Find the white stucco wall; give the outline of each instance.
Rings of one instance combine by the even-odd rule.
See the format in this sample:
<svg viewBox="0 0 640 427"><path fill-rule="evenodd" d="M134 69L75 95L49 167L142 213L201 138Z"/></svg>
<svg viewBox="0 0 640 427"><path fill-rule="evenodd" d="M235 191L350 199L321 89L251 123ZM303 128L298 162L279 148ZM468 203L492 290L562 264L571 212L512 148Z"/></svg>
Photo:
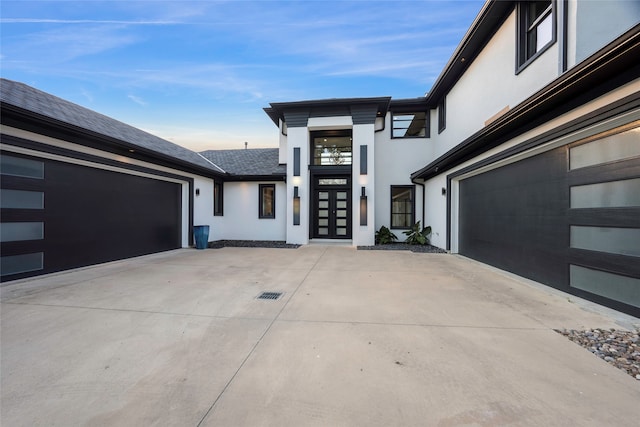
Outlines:
<svg viewBox="0 0 640 427"><path fill-rule="evenodd" d="M569 67L576 65L640 22L640 1L635 0L619 1L582 1L570 0L569 4L568 35L568 63Z"/></svg>
<svg viewBox="0 0 640 427"><path fill-rule="evenodd" d="M209 240L253 240L284 241L286 237L286 229L285 225L287 221L286 186L284 182L260 181L262 182L225 182L223 194L223 216L213 216L213 197L205 210L211 212L210 221L211 226ZM275 207L276 211L275 218L259 218L259 184L275 184ZM210 193L213 194L213 186Z"/></svg>
<svg viewBox="0 0 640 427"><path fill-rule="evenodd" d="M386 123L385 130L375 133L375 223L374 234L382 226L390 227L391 202L390 197L392 185L414 185L410 179L411 172L418 170L433 158L433 138L391 138L391 112L385 117ZM422 221L422 209L423 203L421 186L415 184L415 221ZM392 230L397 236L399 241L404 241L406 237L401 230ZM428 218L425 219L426 224L420 223L424 226L429 224Z"/></svg>
<svg viewBox="0 0 640 427"><path fill-rule="evenodd" d="M287 162L287 187L286 204L287 208L286 223L286 239L287 243L296 244L307 244L309 241L309 203L311 195L309 189L309 174L308 165L310 153L309 152L309 130L305 127L289 127L287 133L287 156L289 160ZM300 198L300 225L293 225L293 205L294 187L298 187L298 194ZM294 168L293 154L296 147L300 149L300 176L293 176Z"/></svg>
<svg viewBox="0 0 640 427"><path fill-rule="evenodd" d="M460 79L446 96L446 128L441 134L437 134L437 113L432 118L432 135L434 140L435 156L440 156L485 126L485 122L506 107L512 108L539 90L558 76L559 42L554 44L518 74L515 73L516 32L516 14L514 10Z"/></svg>
<svg viewBox="0 0 640 427"><path fill-rule="evenodd" d="M287 126L280 118L279 123L278 130L279 152L279 164L283 164L287 163L287 135L286 137L287 130Z"/></svg>
<svg viewBox="0 0 640 427"><path fill-rule="evenodd" d="M359 124L353 126L352 135L353 140L352 189L352 205L353 209L352 222L352 240L354 246L366 246L375 244L375 211L376 199L375 183L376 169L374 160L375 156L374 124ZM365 189L367 208L367 225L360 225L360 206L361 190L363 186ZM367 175L360 175L360 167L362 159L360 157L360 147L366 145L367 147Z"/></svg>

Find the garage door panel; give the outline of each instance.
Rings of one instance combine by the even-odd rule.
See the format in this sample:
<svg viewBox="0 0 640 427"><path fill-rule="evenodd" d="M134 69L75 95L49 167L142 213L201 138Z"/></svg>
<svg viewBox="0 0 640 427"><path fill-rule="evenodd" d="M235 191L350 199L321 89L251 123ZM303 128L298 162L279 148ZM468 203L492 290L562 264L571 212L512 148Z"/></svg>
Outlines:
<svg viewBox="0 0 640 427"><path fill-rule="evenodd" d="M173 249L181 247L182 217L182 184L145 177L62 162L2 152L2 163L23 162L40 166L41 173L37 176L11 176L10 168L0 171L3 196L1 209L4 240L0 244L2 255L2 281L10 280ZM37 190L40 195L39 203L34 207L29 198L18 197ZM37 267L29 257L38 257Z"/></svg>
<svg viewBox="0 0 640 427"><path fill-rule="evenodd" d="M172 249L180 247L180 228L181 190L178 184L147 178L63 163L52 162L47 164L46 205L45 223L47 228L45 266L50 269L64 269Z"/></svg>
<svg viewBox="0 0 640 427"><path fill-rule="evenodd" d="M459 188L459 250L462 254L497 267L634 315L640 315L640 217L640 162L635 145L640 128L636 127L586 139L461 180ZM612 161L610 146L621 141L634 148L631 154L618 153ZM573 154L574 160L587 151L591 152L587 164L578 162L570 170L568 159Z"/></svg>
<svg viewBox="0 0 640 427"><path fill-rule="evenodd" d="M568 271L565 260L569 237L566 225L566 218L569 200L566 182L566 149L563 147L541 155L527 159L463 180L460 184L460 253L486 263L543 283L558 287L568 287Z"/></svg>

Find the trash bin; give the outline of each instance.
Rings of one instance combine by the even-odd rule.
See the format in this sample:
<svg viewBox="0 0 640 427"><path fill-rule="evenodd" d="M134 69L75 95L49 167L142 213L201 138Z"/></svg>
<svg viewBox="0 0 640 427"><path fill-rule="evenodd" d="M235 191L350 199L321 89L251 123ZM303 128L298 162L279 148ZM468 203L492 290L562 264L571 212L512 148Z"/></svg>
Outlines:
<svg viewBox="0 0 640 427"><path fill-rule="evenodd" d="M208 247L209 225L198 225L194 227L194 235L196 247L198 249L205 249Z"/></svg>

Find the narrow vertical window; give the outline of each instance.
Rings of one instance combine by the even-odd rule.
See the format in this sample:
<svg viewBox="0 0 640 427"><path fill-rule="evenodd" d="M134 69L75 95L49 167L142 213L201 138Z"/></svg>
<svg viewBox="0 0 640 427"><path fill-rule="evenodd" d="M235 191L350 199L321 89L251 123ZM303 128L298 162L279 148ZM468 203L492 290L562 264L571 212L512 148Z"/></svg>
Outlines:
<svg viewBox="0 0 640 427"><path fill-rule="evenodd" d="M259 218L275 218L275 184L259 184Z"/></svg>
<svg viewBox="0 0 640 427"><path fill-rule="evenodd" d="M414 194L414 186L391 186L391 228L398 229L408 229L415 223L414 206L415 195Z"/></svg>
<svg viewBox="0 0 640 427"><path fill-rule="evenodd" d="M222 182L214 181L214 216L223 216L223 186Z"/></svg>
<svg viewBox="0 0 640 427"><path fill-rule="evenodd" d="M360 174L363 175L367 175L368 165L367 161L368 153L368 147L367 145L364 145L360 146Z"/></svg>
<svg viewBox="0 0 640 427"><path fill-rule="evenodd" d="M444 97L439 101L438 106L438 133L440 133L444 131L446 127L446 97Z"/></svg>
<svg viewBox="0 0 640 427"><path fill-rule="evenodd" d="M293 175L296 176L300 176L300 148L298 147L294 147L294 162Z"/></svg>

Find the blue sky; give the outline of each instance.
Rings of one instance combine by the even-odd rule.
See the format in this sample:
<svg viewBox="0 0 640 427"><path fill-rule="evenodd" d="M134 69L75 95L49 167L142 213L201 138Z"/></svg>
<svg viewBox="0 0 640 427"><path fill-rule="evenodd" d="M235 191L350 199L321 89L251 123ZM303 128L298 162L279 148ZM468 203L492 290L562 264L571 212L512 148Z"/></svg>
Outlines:
<svg viewBox="0 0 640 427"><path fill-rule="evenodd" d="M1 7L1 77L22 82L117 119L194 150L244 148L244 140L252 148L277 146L277 129L262 110L268 103L331 98L383 96L410 98L424 95L430 88L481 8L484 1L156 1L57 1L3 0Z"/></svg>

